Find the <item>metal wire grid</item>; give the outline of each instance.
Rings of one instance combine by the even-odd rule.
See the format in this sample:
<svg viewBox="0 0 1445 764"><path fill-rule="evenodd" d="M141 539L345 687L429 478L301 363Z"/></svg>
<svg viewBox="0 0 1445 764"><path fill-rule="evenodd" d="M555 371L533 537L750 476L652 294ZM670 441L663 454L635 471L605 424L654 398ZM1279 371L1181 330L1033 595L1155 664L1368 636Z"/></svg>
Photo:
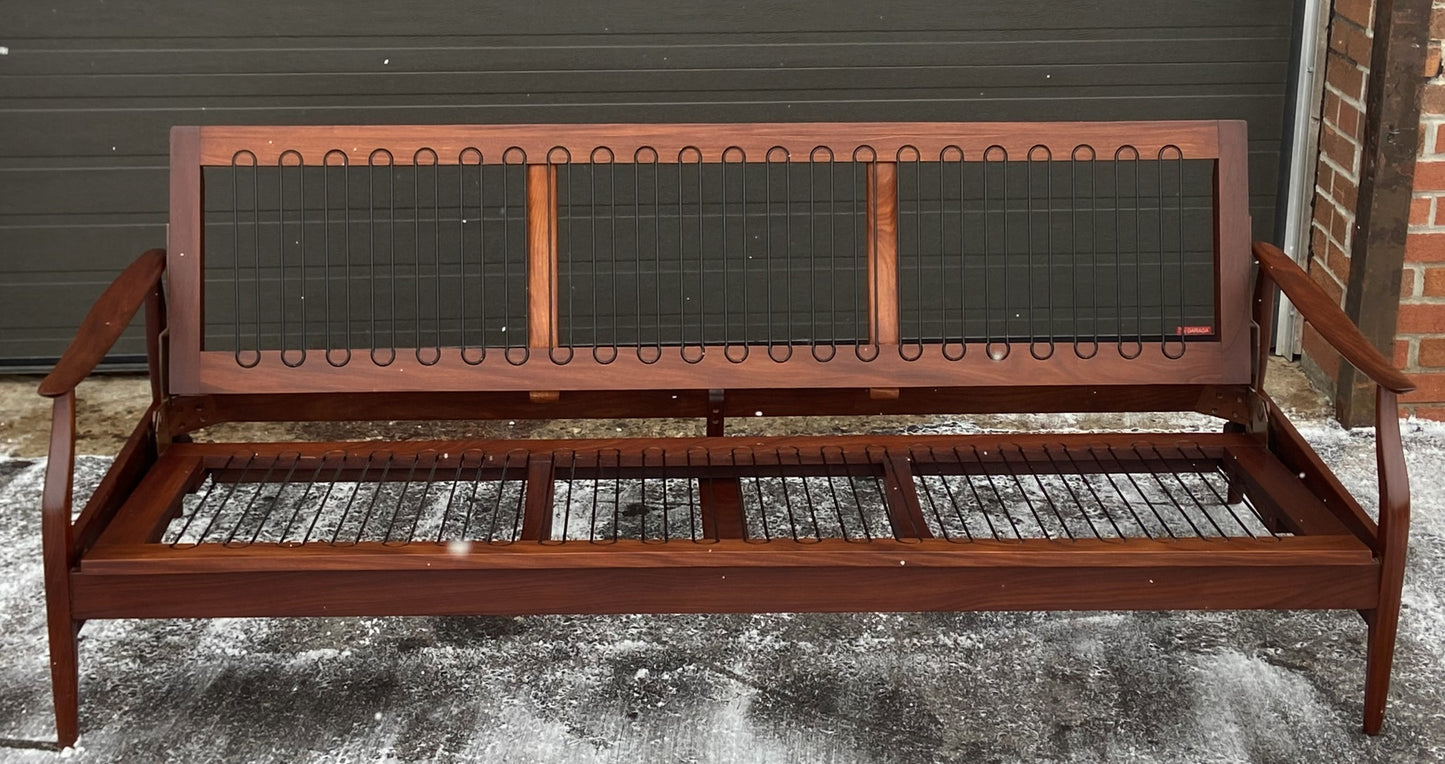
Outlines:
<svg viewBox="0 0 1445 764"><path fill-rule="evenodd" d="M756 542L918 538L920 531L890 512L886 462L902 458L912 466L917 503L909 517L921 517L929 535L953 542L1094 539L1272 538L1278 535L1245 494L1238 493L1219 455L1188 443L1168 446L1018 446L890 449L792 448L626 454L619 450L550 453L550 522L541 543L710 542L720 538L718 517L704 506L708 480L732 485L744 538ZM268 459L241 452L208 472L197 488L186 495L160 541L175 547L379 543L385 545L460 542L510 544L522 541L529 469L538 455L519 449L502 455L470 450L455 454L426 451L413 455L331 452L316 458L290 452Z"/></svg>
<svg viewBox="0 0 1445 764"><path fill-rule="evenodd" d="M1059 343L1086 359L1112 343L1121 357L1136 358L1151 342L1172 359L1213 332L1211 316L1196 316L1196 291L1208 299L1212 239L1185 228L1200 190L1185 182L1188 159L1173 145L1148 158L1126 145L1107 158L1080 144L1066 159L1040 147L1014 158L998 146L970 157L954 146L927 158L908 145L883 158L866 145L837 156L825 145L800 158L779 147L755 157L733 147L711 164L693 147L666 158L647 146L625 159L600 146L584 159L557 148L541 159L556 178L547 200L556 210L552 257L558 270L559 346L546 354L553 364L571 363L578 349L604 364L629 351L648 364L670 351L696 363L710 345L738 364L761 345L774 362L785 362L799 346L823 362L844 351L870 361L880 350L868 333L868 252L867 187L876 184L879 160L899 167L897 231L903 341L896 351L907 361L933 351L959 361L973 342L1000 358L1021 342L1038 358L1050 357ZM404 351L426 366L453 352L473 366L497 357L517 366L531 360L527 337L525 170L530 160L519 148L486 158L474 147L448 158L424 147L402 165L383 148L354 165L337 149L310 167L296 150L282 152L275 166L260 166L248 150L209 176L231 208L217 210L207 240L221 270L210 294L223 305L210 330L216 346L231 344L238 366L254 367L264 349L295 367L317 350L331 366L347 367L356 348L374 365L389 366Z"/></svg>

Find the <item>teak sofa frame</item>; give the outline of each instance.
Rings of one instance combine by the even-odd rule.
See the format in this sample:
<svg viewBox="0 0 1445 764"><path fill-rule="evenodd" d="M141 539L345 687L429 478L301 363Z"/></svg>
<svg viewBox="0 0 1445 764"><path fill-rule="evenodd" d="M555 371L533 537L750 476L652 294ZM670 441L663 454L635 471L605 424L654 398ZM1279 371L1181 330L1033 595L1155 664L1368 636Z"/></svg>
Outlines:
<svg viewBox="0 0 1445 764"><path fill-rule="evenodd" d="M350 127L180 127L172 130L169 247L145 252L101 296L39 393L55 400L43 506L44 566L58 741L78 737L77 631L87 619L339 615L1111 609L1357 609L1369 627L1363 730L1375 735L1383 720L1401 592L1410 502L1395 397L1413 388L1290 259L1268 243L1250 245L1244 124L1226 121L1162 123L593 125ZM236 317L235 347L210 350L206 298L221 300L252 265L205 262L229 230L202 201L205 172L339 173L468 173L497 165L526 191L481 216L512 213L520 241L525 339L469 341L422 342L423 238L409 261L390 251L390 272L364 271L391 301L415 287L417 348L397 348L396 312L387 343L355 343L283 323L323 280L341 284L332 242L300 244L300 286L287 287L289 235L280 237L276 283L255 263L255 324L281 316L281 330L250 348ZM1161 233L1157 268L1141 248L1133 260L1058 242L1048 246L988 227L1059 214L1061 189L1036 208L1033 178L1108 162L1132 162L1136 198L1141 157L1167 169L1184 160L1207 162L1209 225L1199 242L1213 323L1199 331L1167 326L1172 296L1158 308L1161 331L1123 320L1101 332L1085 301L1060 298L1057 272L1114 282L1116 312L1145 314L1144 286L1185 289L1184 226L1159 198L1157 221L1180 224L1177 273ZM1378 520L1352 498L1262 389L1277 286L1340 354L1378 384ZM199 443L190 434L221 422L616 417L704 417L707 437L564 441ZM856 415L1069 411L1196 411L1222 419L1222 433L725 437L724 419L757 414ZM771 227L802 208L793 196L749 219L761 193L841 165L853 180L852 208L861 239L825 252L850 264L826 278L834 291L853 273L855 331L798 331L793 312L763 321L759 285L822 278L821 249ZM143 305L153 402L82 511L72 515L76 390ZM583 239L560 224L578 172L595 188L603 172L633 178L633 196L590 196L593 231L636 232L635 253L591 262L596 312L620 278L636 280L639 324L678 327L571 344L569 298L587 272L560 254ZM983 200L959 205L958 268L979 267L983 313L959 320L929 332L908 321L935 257L942 284L969 289L941 250L919 260L921 183L932 163L983 177ZM742 174L742 221L769 230L766 270L746 240L696 287L667 204L689 222L715 172ZM487 250L431 277L439 291L511 256ZM700 307L650 308L645 288L675 284ZM1008 277L1030 282L1027 332L1010 315ZM752 328L702 330L709 299ZM295 499L293 509L261 516L247 490ZM645 178L659 186L699 184L644 210ZM327 515L341 492L384 513ZM264 217L259 203L231 220L237 243ZM733 213L726 187L719 217L697 212L700 231ZM1119 170L1110 214L1120 221ZM414 227L432 220L417 201ZM230 310L250 305L238 286ZM323 226L339 219L328 197Z"/></svg>

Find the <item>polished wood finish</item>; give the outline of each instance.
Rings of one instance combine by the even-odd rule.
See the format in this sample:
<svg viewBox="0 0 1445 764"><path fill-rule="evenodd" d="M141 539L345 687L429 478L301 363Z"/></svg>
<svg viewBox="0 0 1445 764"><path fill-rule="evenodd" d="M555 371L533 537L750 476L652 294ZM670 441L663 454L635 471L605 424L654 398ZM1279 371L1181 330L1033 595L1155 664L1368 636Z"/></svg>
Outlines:
<svg viewBox="0 0 1445 764"><path fill-rule="evenodd" d="M155 293L165 266L165 250L153 249L144 253L127 267L100 296L85 317L75 337L50 374L43 379L37 391L43 396L55 397L71 391L92 372L127 327L135 314Z"/></svg>
<svg viewBox="0 0 1445 764"><path fill-rule="evenodd" d="M897 215L898 193L897 163L891 162L873 162L866 174L867 212L866 219L867 249L868 316L870 341L877 346L898 346L900 339L898 300L898 226Z"/></svg>
<svg viewBox="0 0 1445 764"><path fill-rule="evenodd" d="M1305 476L1299 480L1304 487L1323 503L1354 535L1365 540L1378 550L1378 526L1308 444L1289 420L1272 400L1264 396L1263 401L1267 408L1268 436L1271 451L1293 474Z"/></svg>
<svg viewBox="0 0 1445 764"><path fill-rule="evenodd" d="M1135 360L1121 356L1114 344L1105 344L1094 358L1081 358L1068 351L1040 361L1027 352L1011 352L999 359L991 358L984 343L970 343L964 361L950 361L942 355L941 346L926 346L922 358L905 361L897 345L879 346L877 357L866 361L844 346L831 360L818 361L809 352L794 353L786 363L770 359L764 345L751 346L747 358L735 363L715 347L694 364L684 359L676 347L665 348L662 357L649 365L632 352L623 352L610 364L596 363L590 353L576 352L565 364L552 362L545 346L532 348L529 361L515 366L501 359L502 348L489 349L487 362L476 366L464 362L459 348L444 348L435 364L419 364L412 349L398 348L396 361L383 367L365 361L366 350L353 350L354 363L337 370L316 353L296 367L284 365L278 352L263 352L255 368L239 368L231 351L202 352L199 370L201 385L191 393L218 394L378 391L403 392L458 392L485 389L501 391L551 391L600 390L818 387L830 388L939 387L966 385L997 386L1024 380L1034 386L1123 385L1235 385L1249 382L1250 361L1246 343L1234 348L1209 342L1191 344L1182 358L1169 359L1155 345Z"/></svg>
<svg viewBox="0 0 1445 764"><path fill-rule="evenodd" d="M172 127L170 138L170 167L169 174L170 214L167 238L167 265L170 290L170 337L168 348L171 361L169 388L178 392L195 392L199 390L199 355L203 349L204 235L204 203L200 153L201 127Z"/></svg>
<svg viewBox="0 0 1445 764"><path fill-rule="evenodd" d="M524 516L521 533L521 540L534 541L550 538L552 522L552 500L554 488L553 460L544 455L530 461L527 468L524 502Z"/></svg>
<svg viewBox="0 0 1445 764"><path fill-rule="evenodd" d="M158 407L153 404L142 416L135 429L125 442L116 458L73 525L72 532L71 559L79 559L92 547L102 531L108 526L128 496L133 494L142 478L147 474L157 459L157 444L154 426L154 413Z"/></svg>
<svg viewBox="0 0 1445 764"><path fill-rule="evenodd" d="M698 478L699 502L703 529L720 539L742 539L746 537L746 528L743 511L743 504L740 481L734 477Z"/></svg>
<svg viewBox="0 0 1445 764"><path fill-rule="evenodd" d="M48 457L41 503L41 523L51 675L58 743L62 747L73 745L78 735L78 668L77 635L79 623L72 610L72 567L77 559L73 553L71 513L75 439L75 399L73 390L65 390L55 397Z"/></svg>
<svg viewBox="0 0 1445 764"><path fill-rule="evenodd" d="M1214 186L1215 258L1217 304L1215 314L1218 325L1217 336L1220 347L1225 349L1217 360L1223 372L1234 382L1250 378L1250 315L1249 263L1245 253L1250 249L1251 229L1248 207L1249 187L1247 162L1248 146L1245 123L1237 121L1218 122L1219 158L1215 165ZM1190 345L1184 357L1200 353L1198 346Z"/></svg>
<svg viewBox="0 0 1445 764"><path fill-rule="evenodd" d="M1254 242L1253 252L1261 267L1261 272L1277 285L1318 333L1348 361L1377 384L1395 393L1405 393L1415 390L1415 384L1376 349L1351 321L1341 308L1315 286L1303 269L1274 245L1264 242Z"/></svg>
<svg viewBox="0 0 1445 764"><path fill-rule="evenodd" d="M1267 567L1206 565L1191 567L1083 568L978 567L962 569L917 567L897 564L862 570L827 566L725 568L581 569L504 571L330 571L295 573L196 573L149 575L102 575L80 572L74 575L75 612L84 618L406 615L465 615L579 613L822 612L966 610L1209 609L1366 608L1377 604L1377 569L1370 564ZM445 592L445 596L417 596L425 592Z"/></svg>
<svg viewBox="0 0 1445 764"><path fill-rule="evenodd" d="M424 148L436 152L441 161L455 163L464 149L479 148L486 163L500 163L522 151L528 164L546 164L551 150L564 147L575 161L587 161L595 147L610 147L613 162L630 163L639 149L652 148L664 163L700 150L703 162L721 162L726 151L731 161L740 150L750 162L761 162L773 148L781 148L794 158L808 157L819 144L831 147L836 157L852 157L858 148L863 160L894 158L904 146L915 147L925 157L937 157L947 147L959 147L967 158L980 158L989 147L1001 147L1012 156L1025 156L1032 147L1045 146L1056 156L1068 156L1079 143L1092 145L1099 156L1111 156L1120 146L1133 146L1143 156L1155 156L1165 146L1178 147L1188 159L1215 159L1220 153L1219 125L1227 122L1170 122L910 123L608 124L360 126L295 126L281 127L211 126L199 128L199 165L229 166L238 151L252 151L260 164L277 164L282 150L298 151L306 164L321 165L328 150L344 151L352 164L366 164L369 154L380 147L392 151L397 165L410 164L415 153Z"/></svg>
<svg viewBox="0 0 1445 764"><path fill-rule="evenodd" d="M172 214L168 252L147 252L107 292L42 392L56 398L42 525L57 727L62 744L77 735L76 626L86 618L340 615L1025 609L1322 608L1359 610L1369 627L1365 729L1377 732L1384 711L1403 574L1410 503L1397 420L1378 421L1381 521L1372 521L1261 390L1274 284L1278 284L1329 341L1382 386L1379 410L1394 412L1394 392L1411 389L1304 275L1268 245L1255 246L1261 277L1251 290L1245 126L1237 121L1192 123L580 125L175 128L172 134ZM291 149L312 165L337 148L358 164L382 147L404 165L424 146L446 163L475 146L488 163L526 163L528 359L467 365L456 348L443 349L434 366L408 362L405 348L387 368L368 363L364 350L339 369L318 352L294 368L265 351L254 369L240 369L231 353L203 349L202 165L229 165L237 151L251 151L264 166ZM1104 157L1125 144L1150 157L1166 147L1214 163L1215 332L1171 359L1157 343L1132 360L1107 343L1089 360L1065 349L1044 360L975 343L960 362L927 345L917 360L905 360L898 315L897 152L914 145L925 161L952 145L973 160L995 146L1021 157L1040 145L1064 157L1084 143ZM694 364L670 346L654 364L625 351L607 365L582 352L562 359L558 348L557 175L549 160L559 146L580 162L604 144L618 163L648 145L665 164L690 145L706 161L762 161L771 152L806 158L819 145L866 165L868 347L844 346L826 363L805 352L777 362L759 345L739 364L712 347ZM410 458L455 467L479 449L518 469L523 515L506 543L327 543L161 544L160 538L188 495L206 480L260 482L271 465L318 465L328 452L336 480L379 481L373 462ZM1215 471L1227 476L1215 493L1248 500L1275 535L1241 525L1238 534L1105 538L1105 534L1034 538L935 538L921 501L932 480L1022 477L1051 492L1041 475L1154 475ZM192 443L188 434L227 421L469 420L567 417L695 417L705 421L707 437L574 440L464 440L351 443ZM724 436L726 417L1053 412L1197 411L1224 419L1227 432L920 435ZM75 388L141 304L147 305L147 353L156 399L76 523L71 521ZM555 481L564 476L695 480L702 538L614 538L604 544L554 539ZM743 488L765 478L858 477L880 487L884 523L858 538L800 537L751 529ZM1092 447L1107 455L1076 461L1072 454Z"/></svg>
<svg viewBox="0 0 1445 764"><path fill-rule="evenodd" d="M1410 518L1409 486L1399 427L1397 398L1392 391L1379 386L1377 390L1376 415L1376 444L1379 479L1379 519L1380 583L1379 604L1367 614L1368 640L1365 698L1364 733L1378 735L1383 725L1402 594Z"/></svg>
<svg viewBox="0 0 1445 764"><path fill-rule="evenodd" d="M556 168L549 165L530 165L526 171L526 204L528 269L527 311L528 321L528 343L531 348L544 350L557 346L558 273L557 176Z"/></svg>
<svg viewBox="0 0 1445 764"><path fill-rule="evenodd" d="M1021 569L1190 568L1214 565L1243 565L1262 569L1338 565L1375 568L1370 550L1355 538L1337 537L1265 539L1081 539L1064 543L1051 539L957 542L938 539L880 539L867 543L838 539L804 542L786 540L760 541L726 538L704 542L622 540L604 545L581 543L536 543L474 544L464 550L427 542L391 546L375 542L341 546L320 544L295 546L259 545L231 548L216 543L185 548L136 543L102 545L82 563L82 573L145 575L188 573L418 570L423 571L494 571L588 569L630 569L827 567L865 569L903 567L967 569L1007 566Z"/></svg>
<svg viewBox="0 0 1445 764"><path fill-rule="evenodd" d="M169 398L165 406L165 417L176 435L231 421L469 420L531 418L716 417L720 429L724 417L750 417L763 410L766 415L817 416L1040 412L1195 411L1233 421L1249 421L1244 386L1130 385L1102 388L1048 388L1024 385L1005 387L945 387L900 389L898 397L875 397L871 390L794 388L786 389L733 389L715 405L704 390L574 391L542 406L529 393L476 391L439 396L427 392L391 393L236 395Z"/></svg>

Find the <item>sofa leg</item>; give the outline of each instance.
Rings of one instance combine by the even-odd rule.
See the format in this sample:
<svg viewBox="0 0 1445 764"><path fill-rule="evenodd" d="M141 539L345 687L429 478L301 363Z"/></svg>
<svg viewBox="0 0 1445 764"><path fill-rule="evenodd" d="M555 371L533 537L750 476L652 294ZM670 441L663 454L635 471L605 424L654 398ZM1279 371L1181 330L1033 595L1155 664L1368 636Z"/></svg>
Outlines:
<svg viewBox="0 0 1445 764"><path fill-rule="evenodd" d="M1366 735L1376 735L1380 733L1384 720L1395 646L1399 612L1399 596L1397 592L1392 602L1382 602L1379 608L1369 612L1368 623L1367 656L1363 729Z"/></svg>
<svg viewBox="0 0 1445 764"><path fill-rule="evenodd" d="M79 624L69 617L68 608L50 608L49 621L50 665L58 747L63 748L72 746L78 738L78 657L77 640ZM57 610L66 611L57 614Z"/></svg>

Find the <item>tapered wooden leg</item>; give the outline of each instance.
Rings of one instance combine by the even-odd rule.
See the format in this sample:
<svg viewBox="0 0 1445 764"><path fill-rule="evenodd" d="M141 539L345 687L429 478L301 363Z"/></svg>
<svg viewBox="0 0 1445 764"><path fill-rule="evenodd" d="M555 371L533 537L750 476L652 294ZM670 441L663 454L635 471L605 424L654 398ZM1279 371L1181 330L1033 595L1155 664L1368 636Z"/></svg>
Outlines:
<svg viewBox="0 0 1445 764"><path fill-rule="evenodd" d="M1408 478L1399 429L1397 398L1394 393L1381 387L1377 389L1376 412L1376 440L1380 501L1378 548L1381 568L1380 597L1376 608L1366 613L1368 631L1366 685L1363 730L1368 735L1378 735L1383 725L1401 602L1410 524L1410 508Z"/></svg>
<svg viewBox="0 0 1445 764"><path fill-rule="evenodd" d="M1384 719L1398 622L1399 600L1397 596L1394 602L1387 605L1383 602L1380 608L1372 612L1368 628L1367 659L1363 730L1368 735L1377 735L1381 731Z"/></svg>
<svg viewBox="0 0 1445 764"><path fill-rule="evenodd" d="M43 562L53 692L58 742L61 747L71 746L78 737L78 673L77 642L78 624L71 615L70 577L73 560L71 514L74 460L75 400L73 390L55 398L51 441L42 496L42 515L41 519Z"/></svg>
<svg viewBox="0 0 1445 764"><path fill-rule="evenodd" d="M48 611L51 675L58 746L63 747L73 746L78 736L78 660L77 639L79 624L70 618L68 602L58 603L52 602L47 607Z"/></svg>

